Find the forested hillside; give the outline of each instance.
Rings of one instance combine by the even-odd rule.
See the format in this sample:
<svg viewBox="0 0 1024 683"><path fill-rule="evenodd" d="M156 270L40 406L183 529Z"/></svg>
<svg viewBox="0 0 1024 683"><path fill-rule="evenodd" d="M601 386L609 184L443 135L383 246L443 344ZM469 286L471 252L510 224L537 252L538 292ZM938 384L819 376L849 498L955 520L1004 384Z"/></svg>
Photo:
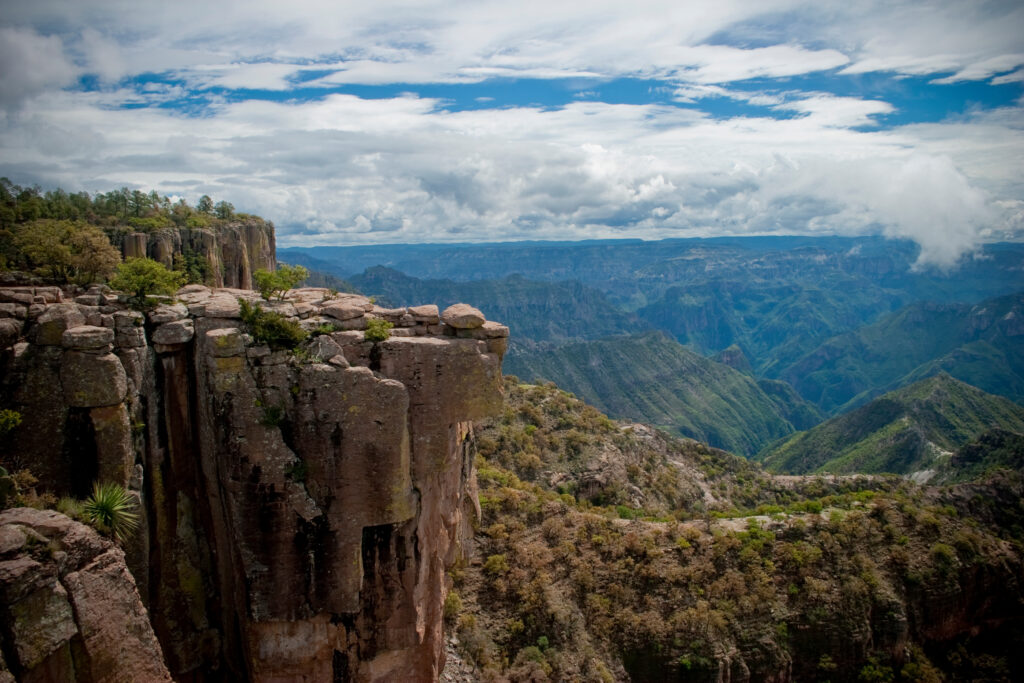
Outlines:
<svg viewBox="0 0 1024 683"><path fill-rule="evenodd" d="M659 331L642 335L568 344L515 356L506 361L506 369L520 376L550 380L603 411L616 416L650 423L678 435L690 437L739 454L751 456L766 444L797 429L790 419L797 419L800 427L805 428L816 422L816 413L791 391L766 393L751 376L693 352Z"/></svg>
<svg viewBox="0 0 1024 683"><path fill-rule="evenodd" d="M961 382L943 373L881 396L861 407L827 421L809 430L789 437L758 456L771 471L799 474L812 472L921 474L926 479L946 466L953 452L993 428L1024 434L1024 407Z"/></svg>
<svg viewBox="0 0 1024 683"><path fill-rule="evenodd" d="M168 268L181 272L186 282L251 287L251 273L258 267L274 269L274 225L257 216L236 212L232 204L202 195L194 207L182 198L174 201L153 191L122 189L91 195L86 192L69 193L61 189L43 191L39 188L14 185L6 178L0 178L0 271L15 272L53 284L88 284L107 281L124 256L141 257L151 256Z"/></svg>
<svg viewBox="0 0 1024 683"><path fill-rule="evenodd" d="M1024 671L1018 647L1024 598L1017 579L1023 567L1020 546L1022 475L1014 468L952 488L925 488L894 478L772 477L754 465L697 443L668 438L640 425L615 423L554 387L507 383L505 414L485 423L479 434L478 476L482 511L474 556L452 572L453 588L445 607L449 627L456 632L459 652L482 680L538 681L579 680L610 681L719 680L724 674L738 680L926 681L959 680L1016 680Z"/></svg>

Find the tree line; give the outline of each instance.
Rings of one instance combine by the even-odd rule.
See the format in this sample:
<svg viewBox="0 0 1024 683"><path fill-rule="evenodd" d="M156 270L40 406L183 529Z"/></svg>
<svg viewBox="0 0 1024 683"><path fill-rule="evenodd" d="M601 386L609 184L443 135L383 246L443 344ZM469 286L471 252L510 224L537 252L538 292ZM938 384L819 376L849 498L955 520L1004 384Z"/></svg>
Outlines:
<svg viewBox="0 0 1024 683"><path fill-rule="evenodd" d="M22 187L0 177L0 270L25 272L55 284L89 284L108 280L121 262L120 244L125 234L136 232L152 232L164 229L191 229L214 228L233 220L263 220L258 217L236 212L232 204L203 195L193 207L184 198L175 201L154 191L146 192L125 187L92 195L86 192L69 193L60 188L44 191L37 186ZM208 274L208 264L196 254L180 254L175 259L174 270L181 271L188 282L202 282Z"/></svg>

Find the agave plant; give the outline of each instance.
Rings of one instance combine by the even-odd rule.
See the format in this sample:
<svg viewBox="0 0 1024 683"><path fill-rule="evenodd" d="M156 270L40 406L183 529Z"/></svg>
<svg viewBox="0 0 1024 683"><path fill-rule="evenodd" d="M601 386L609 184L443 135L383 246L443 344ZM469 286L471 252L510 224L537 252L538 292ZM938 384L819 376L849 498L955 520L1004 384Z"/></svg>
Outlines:
<svg viewBox="0 0 1024 683"><path fill-rule="evenodd" d="M112 483L98 484L94 485L92 494L82 506L82 512L86 520L98 530L114 537L123 542L127 540L138 527L139 517L135 510L135 502L131 494L118 484Z"/></svg>

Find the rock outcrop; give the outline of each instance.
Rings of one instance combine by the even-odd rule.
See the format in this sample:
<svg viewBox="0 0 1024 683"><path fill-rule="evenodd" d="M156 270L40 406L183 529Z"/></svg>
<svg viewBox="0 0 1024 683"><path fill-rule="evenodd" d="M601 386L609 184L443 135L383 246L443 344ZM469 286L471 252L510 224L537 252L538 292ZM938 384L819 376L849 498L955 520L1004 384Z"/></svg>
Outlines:
<svg viewBox="0 0 1024 683"><path fill-rule="evenodd" d="M257 303L254 292L191 285L144 317L99 290L71 301L55 300L30 313L28 301L18 302L9 319L23 324L17 340L3 351L0 405L20 411L24 418L0 453L9 470L28 466L55 494L84 496L94 480L115 481L136 491L143 504L144 526L125 551L172 674L270 681L436 681L444 664L442 618L447 570L456 559L477 509L472 463L472 421L497 412L501 403L501 358L507 345L508 328L482 320L461 329L444 323L435 305L383 310L360 296L310 289L292 291L285 301L258 302L313 334L294 351L276 349L255 339L240 318L240 298ZM385 341L366 341L363 331L374 317L394 324ZM0 300L12 300L18 292L4 290Z"/></svg>
<svg viewBox="0 0 1024 683"><path fill-rule="evenodd" d="M142 232L114 235L113 239L120 247L124 257L149 257L171 268L176 257L183 259L188 266L190 260L195 260L210 286L249 288L253 286L252 274L258 269L276 270L274 225L253 216L213 227L199 228L169 228L147 233Z"/></svg>
<svg viewBox="0 0 1024 683"><path fill-rule="evenodd" d="M53 511L18 508L0 511L0 681L91 681L96 683L126 681L171 682L160 648L121 550L89 528Z"/></svg>

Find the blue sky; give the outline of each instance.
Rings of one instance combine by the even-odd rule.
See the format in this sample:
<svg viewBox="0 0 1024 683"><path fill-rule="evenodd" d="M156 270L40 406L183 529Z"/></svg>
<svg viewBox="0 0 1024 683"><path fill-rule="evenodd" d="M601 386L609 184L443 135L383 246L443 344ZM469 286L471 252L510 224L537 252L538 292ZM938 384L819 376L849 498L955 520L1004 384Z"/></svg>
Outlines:
<svg viewBox="0 0 1024 683"><path fill-rule="evenodd" d="M275 221L281 245L700 236L756 234L880 234L917 240L925 263L949 265L984 241L1024 238L1024 5L1018 2L802 2L797 0L654 2L334 2L160 3L4 1L0 24L0 173L19 183L100 191L124 185L195 199L205 193Z"/></svg>

